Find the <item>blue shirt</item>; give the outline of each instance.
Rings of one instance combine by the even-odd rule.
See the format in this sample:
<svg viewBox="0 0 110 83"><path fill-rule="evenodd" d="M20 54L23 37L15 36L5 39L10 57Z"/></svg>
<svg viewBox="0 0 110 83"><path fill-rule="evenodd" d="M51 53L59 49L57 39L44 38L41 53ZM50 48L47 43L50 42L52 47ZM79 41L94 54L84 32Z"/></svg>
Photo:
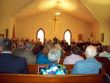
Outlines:
<svg viewBox="0 0 110 83"><path fill-rule="evenodd" d="M72 74L98 74L99 73L99 69L103 68L102 67L102 64L99 62L94 58L87 58L86 60L82 60L75 63L77 64L75 64L73 69L72 70Z"/></svg>
<svg viewBox="0 0 110 83"><path fill-rule="evenodd" d="M51 62L46 55L45 55L41 52L39 52L36 57L37 61L36 59L36 64L50 64Z"/></svg>

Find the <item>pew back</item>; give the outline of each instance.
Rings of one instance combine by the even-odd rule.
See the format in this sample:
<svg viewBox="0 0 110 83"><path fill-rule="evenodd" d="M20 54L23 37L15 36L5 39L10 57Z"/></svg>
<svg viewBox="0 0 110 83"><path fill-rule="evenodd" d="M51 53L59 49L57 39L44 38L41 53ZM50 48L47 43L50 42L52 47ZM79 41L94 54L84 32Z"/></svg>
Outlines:
<svg viewBox="0 0 110 83"><path fill-rule="evenodd" d="M38 72L38 67L41 66L49 66L44 64L45 65L34 64L36 65L28 65L29 73L31 74L0 74L0 83L44 83L42 82L49 83L103 83L103 78L105 71L102 69L100 73L101 74L95 75L97 74L81 75L68 75L70 74L66 75L39 75ZM68 71L72 71L71 70L73 67L73 65L65 65Z"/></svg>
<svg viewBox="0 0 110 83"><path fill-rule="evenodd" d="M110 60L106 57L96 57L97 60L102 63L104 70L105 68L106 73L110 75L110 65L109 67L110 63Z"/></svg>
<svg viewBox="0 0 110 83"><path fill-rule="evenodd" d="M0 74L0 83L103 83L103 76L101 75L44 75L30 74Z"/></svg>

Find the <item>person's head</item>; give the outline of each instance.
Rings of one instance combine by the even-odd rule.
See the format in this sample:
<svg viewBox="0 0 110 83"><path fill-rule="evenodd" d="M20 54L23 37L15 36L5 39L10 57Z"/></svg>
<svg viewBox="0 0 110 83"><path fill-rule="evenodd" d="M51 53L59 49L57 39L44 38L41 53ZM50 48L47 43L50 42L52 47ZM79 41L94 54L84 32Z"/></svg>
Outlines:
<svg viewBox="0 0 110 83"><path fill-rule="evenodd" d="M2 50L11 50L12 49L12 45L11 40L10 41L7 37L5 40L4 38L4 49Z"/></svg>
<svg viewBox="0 0 110 83"><path fill-rule="evenodd" d="M107 46L107 52L110 53L110 46Z"/></svg>
<svg viewBox="0 0 110 83"><path fill-rule="evenodd" d="M96 56L97 52L97 48L94 46L91 45L87 47L85 51L85 54L87 58L91 58Z"/></svg>
<svg viewBox="0 0 110 83"><path fill-rule="evenodd" d="M32 50L33 49L33 45L29 42L26 42L25 46L25 50L26 49Z"/></svg>
<svg viewBox="0 0 110 83"><path fill-rule="evenodd" d="M41 44L35 44L37 45L33 48L32 52L36 55L43 50L44 46Z"/></svg>
<svg viewBox="0 0 110 83"><path fill-rule="evenodd" d="M19 41L17 45L17 48L24 48L24 45L22 41Z"/></svg>
<svg viewBox="0 0 110 83"><path fill-rule="evenodd" d="M53 44L51 40L48 40L44 46L43 53L46 55L48 55L48 52L51 51L49 50L53 48Z"/></svg>
<svg viewBox="0 0 110 83"><path fill-rule="evenodd" d="M3 39L4 38L0 38L0 54L2 51L4 46Z"/></svg>
<svg viewBox="0 0 110 83"><path fill-rule="evenodd" d="M57 44L58 42L58 38L54 37L53 40L53 44Z"/></svg>
<svg viewBox="0 0 110 83"><path fill-rule="evenodd" d="M50 49L50 47L48 46L44 46L43 50L41 51L45 54L43 55L48 55L48 53Z"/></svg>
<svg viewBox="0 0 110 83"><path fill-rule="evenodd" d="M71 53L77 55L81 55L82 53L82 51L78 48L73 47L72 49L71 47Z"/></svg>
<svg viewBox="0 0 110 83"><path fill-rule="evenodd" d="M51 48L53 47L53 43L52 40L48 39L50 40L47 40L45 43L46 48L47 46Z"/></svg>
<svg viewBox="0 0 110 83"><path fill-rule="evenodd" d="M58 63L60 59L61 55L61 51L57 49L51 49L48 54L48 57L50 61Z"/></svg>
<svg viewBox="0 0 110 83"><path fill-rule="evenodd" d="M60 49L58 50L62 51L62 49L60 45L61 44L54 44L54 48L56 49Z"/></svg>
<svg viewBox="0 0 110 83"><path fill-rule="evenodd" d="M71 47L77 46L77 43L75 42L71 42Z"/></svg>

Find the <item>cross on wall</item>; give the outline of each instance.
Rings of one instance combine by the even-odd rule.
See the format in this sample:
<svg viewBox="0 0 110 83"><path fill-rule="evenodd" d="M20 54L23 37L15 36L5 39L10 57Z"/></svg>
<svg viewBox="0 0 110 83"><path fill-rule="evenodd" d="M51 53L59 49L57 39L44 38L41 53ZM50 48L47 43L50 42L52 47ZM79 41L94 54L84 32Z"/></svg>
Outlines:
<svg viewBox="0 0 110 83"><path fill-rule="evenodd" d="M58 20L61 20L59 19L58 19L56 15L55 14L54 18L50 19L54 22L54 34L56 31L56 24Z"/></svg>

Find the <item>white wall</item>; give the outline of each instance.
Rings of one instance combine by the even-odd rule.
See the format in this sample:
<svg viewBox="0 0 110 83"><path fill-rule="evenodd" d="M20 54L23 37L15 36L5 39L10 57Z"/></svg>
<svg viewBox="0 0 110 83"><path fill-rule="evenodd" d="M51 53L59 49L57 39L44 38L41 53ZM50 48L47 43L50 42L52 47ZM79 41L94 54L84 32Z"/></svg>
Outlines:
<svg viewBox="0 0 110 83"><path fill-rule="evenodd" d="M53 29L54 27L54 22L51 20L49 20L53 18L53 16L48 12L45 13L43 13L36 15L31 16L26 18L18 19L16 21L16 33L17 37L22 39L23 38L36 39L36 33L39 28L43 28L44 32L45 30L45 35L46 39L53 39L54 36L55 38L55 36L59 38L59 39L63 39L63 35L65 31L65 30L69 29L71 32L73 36L72 38L76 40L76 42L78 38L78 34L83 34L84 38L83 36L84 40L86 40L90 37L91 29L92 29L90 25L87 23L83 21L77 19L71 16L67 15L63 13L62 15L58 16L58 20L59 19L56 24L56 32L55 34Z"/></svg>
<svg viewBox="0 0 110 83"><path fill-rule="evenodd" d="M6 16L4 16L3 14L0 20L0 34L4 34L5 37L6 35L6 29L10 30L8 32L8 37L11 38L12 36L12 30L15 23L15 20L9 16L4 15Z"/></svg>
<svg viewBox="0 0 110 83"><path fill-rule="evenodd" d="M104 46L105 45L110 45L110 21L104 21L100 22L100 33L104 33L104 42L102 42Z"/></svg>

